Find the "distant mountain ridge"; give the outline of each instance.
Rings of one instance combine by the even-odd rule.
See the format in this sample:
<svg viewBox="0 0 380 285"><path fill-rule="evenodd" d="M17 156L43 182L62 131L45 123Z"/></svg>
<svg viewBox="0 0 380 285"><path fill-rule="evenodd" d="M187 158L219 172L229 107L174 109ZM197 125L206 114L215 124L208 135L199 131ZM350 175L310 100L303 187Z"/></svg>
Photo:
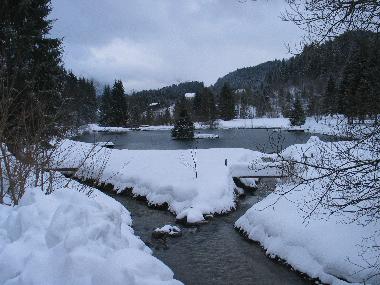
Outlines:
<svg viewBox="0 0 380 285"><path fill-rule="evenodd" d="M225 83L228 83L232 89L251 89L259 86L264 80L266 75L273 69L278 67L280 61L276 60L274 61L269 61L255 66L249 67L240 68L235 71L231 72L224 76L218 79L212 87L212 89L218 93L221 89Z"/></svg>
<svg viewBox="0 0 380 285"><path fill-rule="evenodd" d="M342 34L334 39L320 44L314 44L306 45L301 53L288 59L269 61L256 66L240 68L218 79L210 88L215 96L216 106L218 106L221 88L226 84L233 90L244 90L235 94L235 104L243 104L256 108L256 116L286 116L294 103L295 98L299 98L303 107L309 116L328 113L340 113L349 112L353 114L357 111L352 105L356 107L360 105L362 109L361 113L366 114L364 110L378 108L376 104L364 103L367 92L375 101L380 96L376 95L380 89L379 83L380 49L379 33L353 31ZM204 86L202 82L193 81L176 84L156 90L144 90L128 96L128 102L134 109L143 112L149 110L152 103L159 103L159 108L167 108L177 102L187 93L200 93ZM328 81L333 88L332 92L336 98L325 98ZM350 94L350 98L341 94Z"/></svg>

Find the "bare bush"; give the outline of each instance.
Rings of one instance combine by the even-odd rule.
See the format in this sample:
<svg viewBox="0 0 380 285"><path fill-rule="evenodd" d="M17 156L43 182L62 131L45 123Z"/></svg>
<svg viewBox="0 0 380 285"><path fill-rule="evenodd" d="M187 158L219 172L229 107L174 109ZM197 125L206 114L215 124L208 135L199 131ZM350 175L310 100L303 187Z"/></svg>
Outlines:
<svg viewBox="0 0 380 285"><path fill-rule="evenodd" d="M294 0L285 0L288 4L288 8L282 16L282 20L289 21L294 23L307 33L309 40L313 42L315 41L319 42L329 38L334 37L346 31L359 30L371 31L378 32L380 27L380 1L376 0L363 0L341 1L319 0L314 1Z"/></svg>

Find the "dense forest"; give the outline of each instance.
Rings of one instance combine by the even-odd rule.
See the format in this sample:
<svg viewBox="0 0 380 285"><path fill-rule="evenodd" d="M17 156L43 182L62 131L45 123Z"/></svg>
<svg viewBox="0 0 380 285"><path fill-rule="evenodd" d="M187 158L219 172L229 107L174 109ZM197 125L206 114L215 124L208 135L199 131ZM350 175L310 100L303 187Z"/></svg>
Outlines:
<svg viewBox="0 0 380 285"><path fill-rule="evenodd" d="M239 118L292 116L296 109L311 117L332 114L344 114L351 122L355 117L362 120L368 117L374 117L380 111L380 81L380 54L378 34L367 32L357 31L346 33L332 40L319 44L308 45L298 54L288 59L269 61L256 66L239 69L219 79L213 86L207 87L201 82L185 82L154 90L145 90L126 95L121 81L116 81L113 86L105 86L103 93L97 99L93 81L75 77L73 73L65 73L64 98L69 98L70 120L78 125L98 120L102 125L121 126L137 126L143 124L172 124L184 108L192 119L212 125L216 119L230 120L234 118ZM185 98L186 93L194 93L194 98Z"/></svg>
<svg viewBox="0 0 380 285"><path fill-rule="evenodd" d="M234 89L247 89L253 94L251 103L256 107L256 111L259 116L277 116L281 115L288 116L294 102L297 97L302 101L302 105L308 115L317 115L339 113L344 114L350 118L362 118L373 115L379 112L380 104L379 88L380 68L379 34L368 32L358 31L354 32L348 32L332 40L327 41L322 44L306 45L301 53L286 60L277 60L252 67L240 69L225 76L217 81L213 88L217 93L226 82Z"/></svg>

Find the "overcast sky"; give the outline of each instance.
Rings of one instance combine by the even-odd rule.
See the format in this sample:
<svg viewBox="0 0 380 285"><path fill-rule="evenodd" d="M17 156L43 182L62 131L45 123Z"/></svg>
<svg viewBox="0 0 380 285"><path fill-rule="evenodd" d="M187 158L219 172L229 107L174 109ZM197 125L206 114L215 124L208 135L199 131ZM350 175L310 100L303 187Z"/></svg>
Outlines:
<svg viewBox="0 0 380 285"><path fill-rule="evenodd" d="M302 34L293 24L282 22L279 18L280 14L285 8L285 1L277 0L244 1L234 0L53 0L53 10L52 17L56 19L52 33L56 36L64 37L64 60L66 68L73 70L75 74L92 78L103 83L111 83L115 79L122 79L127 90L136 90L156 88L180 82L194 80L203 81L208 85L212 84L220 77L240 67L252 66L269 60L289 57L285 45L298 43Z"/></svg>

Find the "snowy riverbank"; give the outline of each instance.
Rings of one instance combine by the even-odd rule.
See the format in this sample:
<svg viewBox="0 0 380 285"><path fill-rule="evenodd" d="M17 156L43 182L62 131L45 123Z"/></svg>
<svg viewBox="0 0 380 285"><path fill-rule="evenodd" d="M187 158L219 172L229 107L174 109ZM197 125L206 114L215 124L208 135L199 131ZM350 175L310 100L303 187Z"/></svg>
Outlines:
<svg viewBox="0 0 380 285"><path fill-rule="evenodd" d="M76 175L83 179L91 179L104 184L111 183L118 192L131 188L134 195L146 197L149 203L157 205L167 204L171 212L175 213L178 219L186 218L189 223L203 222L205 214L224 213L235 207L235 186L232 178L232 174L236 176L249 174L251 164L259 160L265 154L245 149L215 149L183 150L110 150L85 143L70 141L64 142L56 159L58 167L80 167Z"/></svg>
<svg viewBox="0 0 380 285"><path fill-rule="evenodd" d="M378 267L369 268L371 264L376 264L378 257L375 248L378 244L380 228L379 222L375 219L370 222L366 217L358 218L351 211L333 213L331 209L319 205L314 208L326 189L326 182L322 180L317 180L309 184L297 186L294 182L285 182L277 185L276 191L254 206L236 222L235 226L244 232L251 239L259 242L270 256L281 258L295 269L305 273L313 278L319 278L323 283L334 284L347 284L344 280L355 283L376 284L380 283ZM284 151L283 156L299 160L304 155L310 158L309 164L318 159L322 149L333 152L344 147L350 148L350 142L329 143L321 142L317 137L312 137L307 144L291 146ZM305 179L315 175L312 169L304 169L302 174ZM362 159L369 153L354 152ZM336 199L341 196L338 192L332 195ZM309 212L313 213L309 218L305 218ZM333 187L329 191L340 190ZM345 163L337 160L336 164ZM365 176L357 179L367 179ZM342 182L334 181L338 185ZM331 158L335 157L332 153Z"/></svg>
<svg viewBox="0 0 380 285"><path fill-rule="evenodd" d="M286 118L256 118L252 119L236 119L228 121L217 120L215 124L215 128L220 129L239 129L262 128L275 128L279 129L284 128L289 128L290 124L289 120ZM131 131L167 131L172 129L173 125L143 126L135 128L113 127L103 127L96 124L89 124L81 128L81 132L97 132L120 133L125 133ZM208 129L209 125L201 123L195 122L194 125L196 130L201 130Z"/></svg>
<svg viewBox="0 0 380 285"><path fill-rule="evenodd" d="M343 136L347 133L347 121L341 116L335 115L337 116L326 116L318 119L315 117L307 117L304 125L300 126L292 127L288 118L264 118L242 119L236 119L228 121L217 120L215 124L215 129L271 129L294 130L307 131L305 132ZM143 126L136 128L110 127L102 127L96 124L89 124L81 128L81 132L96 132L119 133L125 133L131 131L168 131L174 127L170 125L154 126ZM208 129L209 125L196 122L194 124L196 130L201 130Z"/></svg>
<svg viewBox="0 0 380 285"><path fill-rule="evenodd" d="M49 195L43 194L39 188L28 188L19 205L14 207L0 205L0 284L18 284L63 285L144 284L183 284L173 279L173 272L159 260L152 256L151 250L135 235L131 226L132 222L129 212L119 203L95 189L86 189L92 191L91 198L80 192L84 186L61 177L59 182L55 184L53 193Z"/></svg>

